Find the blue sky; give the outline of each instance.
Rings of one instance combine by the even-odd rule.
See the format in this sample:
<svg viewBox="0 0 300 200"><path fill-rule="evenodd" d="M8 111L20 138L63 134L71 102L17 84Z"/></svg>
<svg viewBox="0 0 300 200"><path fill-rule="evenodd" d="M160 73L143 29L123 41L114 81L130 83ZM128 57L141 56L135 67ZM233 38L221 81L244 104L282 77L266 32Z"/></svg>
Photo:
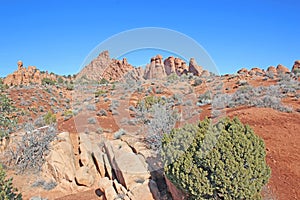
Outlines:
<svg viewBox="0 0 300 200"><path fill-rule="evenodd" d="M41 69L60 74L72 74L78 72L86 56L100 43L111 36L130 29L146 27L161 27L178 31L196 40L211 56L221 73L233 73L243 67L249 68L256 67L266 68L271 65L283 64L291 69L294 61L300 59L300 17L299 12L300 2L296 0L269 0L235 1L231 0L207 1L197 0L173 1L155 0L151 1L133 0L107 0L103 1L97 0L76 1L62 0L41 1L31 0L0 0L0 76L4 76L15 71L17 60L22 60L25 66L33 65ZM135 65L141 65L147 63L150 57L149 52L129 56L128 61ZM197 61L200 65L202 61Z"/></svg>

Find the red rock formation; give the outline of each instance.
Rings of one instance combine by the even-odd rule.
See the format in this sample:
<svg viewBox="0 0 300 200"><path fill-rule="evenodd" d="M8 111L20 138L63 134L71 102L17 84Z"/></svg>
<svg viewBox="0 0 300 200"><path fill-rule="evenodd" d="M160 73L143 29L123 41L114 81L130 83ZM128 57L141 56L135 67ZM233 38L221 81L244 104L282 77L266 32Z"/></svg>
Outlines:
<svg viewBox="0 0 300 200"><path fill-rule="evenodd" d="M144 77L146 79L161 79L166 77L167 76L164 65L162 60L162 56L160 55L154 56L156 57L151 58L151 63L147 65L145 70Z"/></svg>
<svg viewBox="0 0 300 200"><path fill-rule="evenodd" d="M5 79L4 77L3 83L9 85L7 86L21 85L40 84L41 84L43 79L46 78L48 78L54 81L56 81L58 77L54 74L43 73L43 74L34 66L29 66L27 70L24 66L23 68L23 63L22 61L18 61L17 63L18 67L18 70L17 70L11 74L9 74ZM65 82L66 78L62 77Z"/></svg>
<svg viewBox="0 0 300 200"><path fill-rule="evenodd" d="M198 76L200 76L203 70L202 67L197 64L194 58L191 58L189 63L189 67L188 71L191 73L193 73L193 75Z"/></svg>
<svg viewBox="0 0 300 200"><path fill-rule="evenodd" d="M257 67L255 67L251 69L248 73L250 75L256 75L260 76L265 74L264 70L261 69Z"/></svg>
<svg viewBox="0 0 300 200"><path fill-rule="evenodd" d="M277 71L277 73L289 73L290 71L288 68L280 64L279 64L276 69Z"/></svg>
<svg viewBox="0 0 300 200"><path fill-rule="evenodd" d="M300 60L296 60L298 61L295 61L292 69L292 72L295 72L297 69L298 73L300 69Z"/></svg>
<svg viewBox="0 0 300 200"><path fill-rule="evenodd" d="M110 59L109 52L105 51L101 53L100 52L99 56L81 70L77 76L77 78L80 78L84 76L91 80L98 80L98 81L104 78L109 81L116 81L122 79L125 74L135 68L132 65L128 64L127 59L125 58L121 61L114 59Z"/></svg>
<svg viewBox="0 0 300 200"><path fill-rule="evenodd" d="M237 73L241 75L243 74L247 74L248 72L249 71L245 68L243 68L237 71Z"/></svg>
<svg viewBox="0 0 300 200"><path fill-rule="evenodd" d="M164 63L166 74L169 75L173 73L176 73L175 62L175 58L172 56L168 57L167 59L165 59Z"/></svg>
<svg viewBox="0 0 300 200"><path fill-rule="evenodd" d="M273 66L271 66L267 68L267 72L274 74L277 74L277 71L275 67Z"/></svg>

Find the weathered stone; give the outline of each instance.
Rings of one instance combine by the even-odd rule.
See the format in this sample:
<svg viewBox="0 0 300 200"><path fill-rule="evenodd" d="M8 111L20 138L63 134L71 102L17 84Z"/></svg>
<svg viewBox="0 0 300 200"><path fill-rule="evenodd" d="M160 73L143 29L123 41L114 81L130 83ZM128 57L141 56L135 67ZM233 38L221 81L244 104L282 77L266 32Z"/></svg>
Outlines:
<svg viewBox="0 0 300 200"><path fill-rule="evenodd" d="M95 180L94 179L94 178L89 172L90 169L87 166L83 166L79 168L76 172L76 182L80 185L86 186L89 187L93 185Z"/></svg>
<svg viewBox="0 0 300 200"><path fill-rule="evenodd" d="M156 184L153 180L147 180L142 184L140 184L133 188L131 191L132 196L131 197L132 200L159 200L160 198L159 191Z"/></svg>
<svg viewBox="0 0 300 200"><path fill-rule="evenodd" d="M113 200L117 198L117 193L114 188L113 185L113 184L112 180L110 180L106 177L99 179L99 188L104 194L106 199L109 200Z"/></svg>
<svg viewBox="0 0 300 200"><path fill-rule="evenodd" d="M68 132L65 132L58 134L58 137L62 139L52 145L52 149L48 156L46 157L46 161L44 165L43 166L43 171L45 175L49 176L58 182L59 182L63 179L65 179L69 181L74 181L75 175L75 158L69 134Z"/></svg>
<svg viewBox="0 0 300 200"><path fill-rule="evenodd" d="M93 154L94 158L96 163L94 163L98 166L96 166L99 171L100 174L102 178L103 176L104 178L106 170L105 169L104 155L103 152L99 151L95 151Z"/></svg>

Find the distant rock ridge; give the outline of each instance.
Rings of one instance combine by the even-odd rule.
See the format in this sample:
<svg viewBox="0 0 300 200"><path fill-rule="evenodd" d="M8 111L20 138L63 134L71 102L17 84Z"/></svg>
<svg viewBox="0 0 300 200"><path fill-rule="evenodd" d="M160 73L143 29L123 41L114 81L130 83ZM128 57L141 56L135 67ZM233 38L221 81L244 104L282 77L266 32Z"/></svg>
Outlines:
<svg viewBox="0 0 300 200"><path fill-rule="evenodd" d="M259 75L274 74L272 75L284 74L293 72L297 69L300 69L300 60L297 61L296 60L293 66L292 71L291 71L285 66L284 66L280 64L276 66L278 67L270 66L266 69L268 70L261 69L257 67L252 68L251 70L247 70L246 68L243 68L237 71L238 74L243 75L248 75L252 76L255 75Z"/></svg>
<svg viewBox="0 0 300 200"><path fill-rule="evenodd" d="M163 56L159 55L151 58L149 63L145 69L138 67L139 68L134 67L127 62L126 58L123 58L123 60L111 59L108 51L104 51L99 54L99 56L93 60L78 73L77 78L85 77L90 80L100 80L103 78L109 81L116 81L120 80L125 77L129 77L135 80L148 79L161 79L166 77L174 73L180 76L183 74L192 73L197 76L199 76L203 73L207 74L207 71L203 70L202 67L197 64L194 58L190 59L189 65L182 59L171 56L163 60Z"/></svg>
<svg viewBox="0 0 300 200"><path fill-rule="evenodd" d="M123 78L124 75L130 71L134 69L134 67L127 62L126 58L122 58L124 59L122 61L110 58L109 53L108 51L104 51L100 53L98 57L93 60L78 73L77 78L81 78L85 76L87 78L90 80L100 80L103 78L109 81L117 81Z"/></svg>
<svg viewBox="0 0 300 200"><path fill-rule="evenodd" d="M34 66L28 66L27 70L26 67L23 66L23 62L19 60L17 63L18 67L18 69L14 72L11 74L9 74L5 79L4 77L3 83L9 86L25 85L36 84L42 84L42 80L45 78L47 78L54 81L58 81L56 80L61 76L56 75L52 73L49 74L46 70L46 72L41 71ZM68 78L62 77L61 77L63 80L64 81Z"/></svg>
<svg viewBox="0 0 300 200"><path fill-rule="evenodd" d="M161 55L157 55L151 58L149 63L144 70L142 67L135 67L128 63L126 58L119 60L111 58L108 51L103 51L77 74L75 78L79 79L84 77L90 80L100 81L103 78L109 81L119 81L126 77L134 80L151 79L162 79L172 74L176 74L179 76L190 73L196 76L209 76L210 72L199 66L194 58L190 58L188 66L183 59L171 56L165 59ZM52 73L44 72L41 71L34 66L30 66L26 69L23 65L23 61L17 61L18 68L14 73L10 74L5 78L3 79L3 83L9 86L19 85L42 84L42 80L45 78L55 81L60 77L65 81L71 79L64 76L59 76ZM275 75L299 71L300 67L300 60L296 60L291 71L286 67L280 64L277 67L271 66L266 70L255 67L250 70L243 68L236 72L239 74L251 76L256 75L265 75L266 73Z"/></svg>

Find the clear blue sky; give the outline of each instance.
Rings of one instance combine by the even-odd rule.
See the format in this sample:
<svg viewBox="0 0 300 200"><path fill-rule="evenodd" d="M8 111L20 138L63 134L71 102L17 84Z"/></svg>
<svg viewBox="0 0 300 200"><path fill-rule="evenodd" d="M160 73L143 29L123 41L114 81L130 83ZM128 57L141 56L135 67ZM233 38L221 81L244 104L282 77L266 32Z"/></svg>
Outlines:
<svg viewBox="0 0 300 200"><path fill-rule="evenodd" d="M153 0L149 1L137 0L88 0L84 1L54 0L0 0L0 76L4 76L14 71L18 60L22 60L25 66L33 65L43 70L52 71L59 74L70 74L77 73L84 59L92 49L110 36L129 29L145 27L162 27L172 29L190 36L203 46L213 59L221 73L233 73L243 67L249 68L256 67L266 68L271 65L283 64L290 68L295 60L300 60L300 0L267 0L237 1L229 0L209 1L195 0L175 1ZM148 62L148 54L146 58L129 59L130 64L139 65Z"/></svg>

